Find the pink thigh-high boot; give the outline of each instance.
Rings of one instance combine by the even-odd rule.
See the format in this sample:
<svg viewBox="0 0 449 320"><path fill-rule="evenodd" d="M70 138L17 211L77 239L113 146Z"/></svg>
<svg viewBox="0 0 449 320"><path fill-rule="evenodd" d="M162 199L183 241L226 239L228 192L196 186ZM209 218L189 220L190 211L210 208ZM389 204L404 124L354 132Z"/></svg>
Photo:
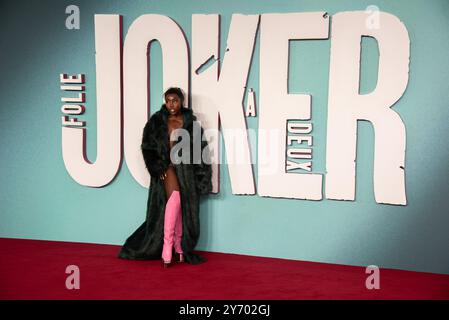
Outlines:
<svg viewBox="0 0 449 320"><path fill-rule="evenodd" d="M164 222L164 241L162 253L162 258L164 265L170 263L172 259L172 251L174 245L175 247L175 252L182 253L181 245L182 231L181 203L180 198L180 194L178 190L173 190L166 204Z"/></svg>
<svg viewBox="0 0 449 320"><path fill-rule="evenodd" d="M183 255L182 257L183 252L181 244L183 231L182 216L182 208L180 205L177 214L174 232L174 248L176 253L179 254L178 259L179 262L183 262Z"/></svg>

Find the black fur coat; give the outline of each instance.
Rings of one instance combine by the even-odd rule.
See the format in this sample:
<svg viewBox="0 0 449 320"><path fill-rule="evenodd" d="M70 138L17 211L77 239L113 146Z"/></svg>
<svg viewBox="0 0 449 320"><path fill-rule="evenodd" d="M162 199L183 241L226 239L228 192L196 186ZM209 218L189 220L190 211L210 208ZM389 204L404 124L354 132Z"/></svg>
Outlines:
<svg viewBox="0 0 449 320"><path fill-rule="evenodd" d="M164 183L159 177L167 169L170 162L169 155L170 154L167 121L169 113L164 103L161 109L151 116L144 128L141 147L145 164L151 176L151 181L149 189L145 222L128 238L118 254L119 258L144 260L153 259L161 259L163 243L165 206L167 199ZM207 162L202 159L200 164L188 163L174 164L180 188L183 232L182 247L186 262L196 264L203 262L204 258L193 252L200 234L199 205L200 196L210 193L212 189L210 157L207 141L201 141L201 151L208 155ZM182 107L181 111L183 116L183 128L189 131L190 137L192 137L193 122L196 118L191 109ZM193 139L190 139L190 153L193 154L192 147ZM201 128L201 138L203 134L203 128Z"/></svg>

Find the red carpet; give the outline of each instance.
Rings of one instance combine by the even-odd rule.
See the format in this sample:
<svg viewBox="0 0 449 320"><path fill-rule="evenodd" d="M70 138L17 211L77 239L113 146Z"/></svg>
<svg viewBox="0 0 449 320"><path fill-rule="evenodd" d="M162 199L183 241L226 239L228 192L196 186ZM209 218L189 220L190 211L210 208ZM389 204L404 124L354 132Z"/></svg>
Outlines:
<svg viewBox="0 0 449 320"><path fill-rule="evenodd" d="M449 299L449 275L443 275L386 269L380 269L380 290L368 290L364 287L367 276L364 267L358 267L219 253L201 252L209 261L199 265L180 264L164 270L158 261L130 261L116 258L119 246L62 242L0 238L0 243L2 250L0 266L0 299L128 299L215 300L239 300L338 299ZM65 272L67 265L78 265L80 272L80 290L68 290L65 285L66 279L70 275Z"/></svg>

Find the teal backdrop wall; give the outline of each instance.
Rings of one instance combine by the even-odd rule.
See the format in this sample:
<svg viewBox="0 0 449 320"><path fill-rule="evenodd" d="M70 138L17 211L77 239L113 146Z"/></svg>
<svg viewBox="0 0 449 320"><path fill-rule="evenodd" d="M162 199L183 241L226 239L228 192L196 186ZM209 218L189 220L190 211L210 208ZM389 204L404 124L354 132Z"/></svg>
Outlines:
<svg viewBox="0 0 449 320"><path fill-rule="evenodd" d="M343 11L365 10L370 4L397 16L407 27L411 42L410 80L405 94L393 107L400 115L406 127L407 143L405 168L408 205L402 206L376 204L374 199L373 180L374 135L372 125L363 121L358 122L356 201L309 201L232 195L226 164L221 166L221 192L201 201L201 233L198 250L364 266L376 265L382 268L392 268L449 274L449 198L448 194L449 78L449 0L379 0L361 1L350 0L264 1L239 0L179 1L59 1L2 1L0 8L0 67L1 75L0 142L1 148L0 237L36 239L113 244L121 244L144 220L148 190L142 187L132 178L124 161L116 178L107 187L90 188L79 185L68 174L63 163L61 149L61 98L63 94L59 87L59 73L86 73L86 111L82 118L87 124L87 155L92 162L96 157L96 109L94 47L94 14L119 14L123 16L123 38L133 20L143 14L156 13L170 16L181 26L190 42L191 38L191 15L195 13L215 13L221 15L221 52L223 56L232 13L252 14L282 12L326 11L331 15ZM330 40L291 41L289 89L291 93L308 93L312 95L313 150L313 172L325 174L327 106ZM362 42L362 93L373 91L377 79L378 51L375 39L367 38ZM162 57L159 44L151 44L151 111L158 110L162 102ZM70 3L80 7L81 23L79 31L65 29L65 9ZM256 92L256 103L258 98L259 58L259 38L258 34L248 83ZM247 117L248 128L257 129L259 120ZM254 167L257 183L257 163Z"/></svg>

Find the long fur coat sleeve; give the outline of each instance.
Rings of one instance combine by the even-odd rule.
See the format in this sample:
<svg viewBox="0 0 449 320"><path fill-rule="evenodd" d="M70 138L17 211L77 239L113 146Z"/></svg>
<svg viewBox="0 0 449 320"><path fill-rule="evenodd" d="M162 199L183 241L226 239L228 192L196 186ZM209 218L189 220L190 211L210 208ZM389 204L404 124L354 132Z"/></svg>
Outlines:
<svg viewBox="0 0 449 320"><path fill-rule="evenodd" d="M119 258L144 260L161 258L163 243L165 205L167 200L164 183L159 177L168 167L170 162L169 153L169 141L167 123L168 111L163 104L160 110L150 117L144 128L141 147L144 160L151 177L151 181L149 189L146 214L146 219L140 227L129 236L119 253ZM203 262L204 258L193 252L200 236L199 207L200 196L208 194L212 191L210 156L207 141L201 139L201 151L202 155L200 163L184 163L174 164L180 188L183 232L182 247L186 262L196 264ZM183 128L188 130L190 137L193 137L193 122L197 120L191 109L182 107L181 111L183 116ZM190 139L190 149L191 161L193 156L193 139ZM203 127L201 131L200 140L203 135Z"/></svg>

